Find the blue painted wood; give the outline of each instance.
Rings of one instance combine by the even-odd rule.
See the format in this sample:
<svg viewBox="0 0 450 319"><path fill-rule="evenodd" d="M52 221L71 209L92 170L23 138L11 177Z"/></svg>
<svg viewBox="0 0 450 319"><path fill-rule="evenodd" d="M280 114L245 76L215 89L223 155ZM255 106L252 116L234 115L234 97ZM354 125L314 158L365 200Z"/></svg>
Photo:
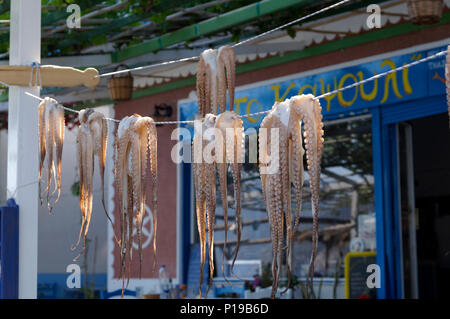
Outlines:
<svg viewBox="0 0 450 319"><path fill-rule="evenodd" d="M383 125L391 124L419 118L438 114L447 112L447 107L446 94L441 94L443 95L438 95L410 101L383 106L382 111L382 119Z"/></svg>
<svg viewBox="0 0 450 319"><path fill-rule="evenodd" d="M191 196L191 173L192 171L190 163L182 163L181 171L181 176L180 180L181 184L181 205L182 203L181 212L181 218L182 232L181 236L182 244L182 275L181 282L187 285L188 275L188 269L190 256L191 232L191 209L192 205Z"/></svg>
<svg viewBox="0 0 450 319"><path fill-rule="evenodd" d="M0 286L0 299L14 299L18 298L18 254L19 208L13 199L9 199L4 207L0 207L0 261L1 265Z"/></svg>
<svg viewBox="0 0 450 319"><path fill-rule="evenodd" d="M381 127L380 127L382 139L381 145L377 146L382 158L382 190L384 237L382 247L384 251L384 257L385 275L385 279L387 282L385 298L404 298L402 277L403 279L403 257L401 243L401 217L399 191L400 183L398 171L398 150L397 141L398 139L396 127L397 123L433 115L447 112L447 107L445 95L434 96L407 102L394 104L380 108L381 120ZM378 255L380 248L377 235L377 245ZM380 178L379 173L374 179Z"/></svg>
<svg viewBox="0 0 450 319"><path fill-rule="evenodd" d="M217 298L244 298L245 296L245 286L239 286L233 285L235 286L215 287L214 288L214 297Z"/></svg>
<svg viewBox="0 0 450 319"><path fill-rule="evenodd" d="M395 284L396 298L404 298L403 281L403 255L401 221L401 214L400 181L398 156L398 138L399 140L397 124L393 124L389 126L391 161L391 166L392 200L392 214L391 214L393 221L393 244L394 252L393 250L395 265Z"/></svg>
<svg viewBox="0 0 450 319"><path fill-rule="evenodd" d="M386 299L388 295L386 260L385 233L386 231L384 221L384 202L383 179L383 149L381 117L381 112L379 108L374 108L371 110L372 116L372 136L373 158L374 187L376 223L376 236L377 258L377 263L380 268L380 288L377 289L377 298L382 299Z"/></svg>
<svg viewBox="0 0 450 319"><path fill-rule="evenodd" d="M103 299L109 299L113 297L121 296L122 294L122 289L118 289L112 292L100 291L100 298ZM136 297L136 291L125 289L124 292L124 296L127 296Z"/></svg>
<svg viewBox="0 0 450 319"><path fill-rule="evenodd" d="M394 239L395 230L393 216L393 198L392 193L393 191L391 178L392 176L392 159L390 150L391 136L388 126L382 125L382 140L383 172L383 190L384 194L383 199L383 209L385 233L386 270L387 298L396 298L395 277Z"/></svg>
<svg viewBox="0 0 450 319"><path fill-rule="evenodd" d="M188 293L196 295L200 294L199 293L200 277L200 271L201 267L200 262L200 243L196 243L191 246L190 260L189 262L187 283ZM205 296L207 291L209 272L209 259L207 255L206 258L205 263L203 271L203 283L201 288L202 296Z"/></svg>

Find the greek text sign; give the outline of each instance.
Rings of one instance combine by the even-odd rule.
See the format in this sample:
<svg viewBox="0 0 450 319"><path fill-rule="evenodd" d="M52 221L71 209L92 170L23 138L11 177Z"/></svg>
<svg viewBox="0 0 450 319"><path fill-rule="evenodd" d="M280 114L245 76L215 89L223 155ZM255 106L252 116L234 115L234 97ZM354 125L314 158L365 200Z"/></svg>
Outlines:
<svg viewBox="0 0 450 319"><path fill-rule="evenodd" d="M444 72L445 56L417 65L364 84L326 97L321 100L324 116L335 116L341 113L350 112L358 112L379 105L386 105L445 93L445 77ZM275 101L281 101L294 95L311 93L316 96L329 92L393 69L443 50L446 47L440 47L435 49L422 51L383 59L327 72L266 84L254 88L236 90L234 108L238 114L249 114L270 109ZM194 118L198 111L197 101L180 103L180 120L190 120ZM259 127L264 115L243 118L245 128L254 127Z"/></svg>

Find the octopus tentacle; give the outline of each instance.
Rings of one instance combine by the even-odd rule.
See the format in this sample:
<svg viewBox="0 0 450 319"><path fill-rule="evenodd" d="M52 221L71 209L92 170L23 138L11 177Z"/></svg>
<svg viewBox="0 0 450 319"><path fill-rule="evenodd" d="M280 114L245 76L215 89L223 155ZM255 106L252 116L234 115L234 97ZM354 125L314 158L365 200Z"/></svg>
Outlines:
<svg viewBox="0 0 450 319"><path fill-rule="evenodd" d="M154 258L153 269L155 269L157 261L156 254L156 245L157 223L157 191L158 187L157 168L157 137L156 126L152 119L148 124L149 126L148 145L150 153L150 168L152 183L152 205L153 229L153 252Z"/></svg>
<svg viewBox="0 0 450 319"><path fill-rule="evenodd" d="M115 162L116 180L118 190L120 209L121 231L121 271L123 282L124 280L128 261L128 275L127 286L131 275L131 270L134 224L133 220L135 217L136 232L138 240L139 268L139 276L141 276L143 258L142 251L142 234L143 222L146 211L147 167L149 161L153 184L153 205L152 209L153 219L153 235L152 239L154 244L154 265L156 262L156 212L157 208L156 189L156 169L157 165L156 160L156 128L153 119L149 117L143 117L137 114L121 120L117 133L116 156Z"/></svg>
<svg viewBox="0 0 450 319"><path fill-rule="evenodd" d="M136 231L138 239L138 246L140 266L139 273L141 276L142 252L142 238L141 234L142 218L142 194L141 175L142 171L141 167L140 144L139 137L136 133L132 133L131 148L131 170L132 194L133 202L135 206L136 214L135 212L136 220Z"/></svg>
<svg viewBox="0 0 450 319"><path fill-rule="evenodd" d="M318 213L319 209L318 205L320 180L320 165L323 149L323 127L321 111L322 109L318 100L309 94L309 95L296 96L291 99L291 106L298 116L303 120L305 132L304 131L307 164L310 177L312 210L313 220L312 252L309 269L310 285L311 292L313 293L314 262L317 254L318 238Z"/></svg>
<svg viewBox="0 0 450 319"><path fill-rule="evenodd" d="M234 49L227 45L218 49L218 54L219 72L223 72L225 68L226 74L226 87L228 88L229 98L229 110L232 111L234 103L235 83L235 54ZM226 103L224 108L219 111L222 113L226 111ZM226 102L226 96L225 98L225 104Z"/></svg>
<svg viewBox="0 0 450 319"><path fill-rule="evenodd" d="M54 133L55 129L54 112L54 108L50 107L46 109L47 113L46 116L48 120L47 127L46 147L47 153L47 177L46 198L47 203L49 203L49 198L52 178L54 170L53 156L54 150Z"/></svg>
<svg viewBox="0 0 450 319"><path fill-rule="evenodd" d="M84 166L82 160L83 162L84 146L84 140L85 140L83 132L79 132L77 136L77 154L79 166L80 186L80 206L82 214L81 219L81 226L77 242L74 247L72 245L72 250L76 249L76 248L79 244L84 226L85 219L84 200L84 193L85 193L84 189L85 185L84 180Z"/></svg>
<svg viewBox="0 0 450 319"><path fill-rule="evenodd" d="M210 278L211 280L214 271L213 254L214 245L213 241L214 225L214 218L216 206L215 174L215 162L214 157L211 162L206 162L203 158L203 150L208 143L204 138L203 132L210 128L213 128L216 120L215 116L208 113L202 121L201 130L196 130L194 136L192 146L194 158L194 179L196 199L197 224L200 241L200 252L201 274L199 292L202 296L201 287L203 283L203 271L206 258L206 221L208 225L208 235L209 247L208 252L210 260ZM208 287L208 292L212 283L210 279ZM216 148L216 143L212 145Z"/></svg>
<svg viewBox="0 0 450 319"><path fill-rule="evenodd" d="M218 82L217 54L217 50L207 49L200 54L200 60L197 67L197 93L198 97L199 111L200 115L204 116L205 114L210 112L214 114L217 114Z"/></svg>
<svg viewBox="0 0 450 319"><path fill-rule="evenodd" d="M237 242L235 250L235 254L232 263L232 271L239 251L242 229L241 207L240 188L241 169L244 158L244 146L243 123L235 112L225 111L218 116L217 118L215 127L221 132L220 145L217 146L222 148L222 158L218 160L219 177L221 175L221 182L222 196L224 203L224 211L226 212L225 221L225 234L224 251L226 246L227 232L227 195L226 191L227 187L226 182L226 162L230 164L233 180L234 199L235 207L235 213L237 228Z"/></svg>
<svg viewBox="0 0 450 319"><path fill-rule="evenodd" d="M222 114L226 112L226 94L228 89L231 110L234 103L234 83L235 79L234 70L235 57L233 49L227 46L217 50L209 49L202 52L197 68L197 81L196 86L199 110L199 114L205 117L202 123L203 127L208 128L216 122L217 107ZM210 269L210 280L214 272L213 255L214 248L213 246L214 218L216 206L215 199L215 167L219 169L219 178L224 208L225 228L225 238L224 249L226 248L228 216L228 207L226 187L226 171L227 167L223 160L231 155L223 154L218 160L217 147L224 148L224 140L215 138L216 157L214 163L205 163L201 161L194 164L194 173L196 192L196 206L201 255L201 272L200 295L203 276L203 269L206 251L205 224L205 213L207 214ZM236 215L238 227L238 244L236 248L236 255L239 248L239 244L241 228L240 207L240 175L240 165L232 165L232 170L235 186L235 191L236 209ZM202 149L204 145L203 134L196 131L192 145L194 155L197 159L202 157ZM229 128L233 128L233 122L229 122ZM237 139L233 138L233 145L237 143ZM223 256L222 267L224 261Z"/></svg>
<svg viewBox="0 0 450 319"><path fill-rule="evenodd" d="M235 204L235 212L237 228L237 241L235 250L235 254L233 259L231 268L233 272L235 262L237 258L240 246L241 237L242 233L241 192L240 186L241 182L241 172L244 153L243 149L244 147L244 142L242 120L235 119L233 125L234 133L232 138L234 147L233 146L234 151L232 155L233 159L231 166L231 168L233 179L233 185ZM228 146L227 150L231 149Z"/></svg>
<svg viewBox="0 0 450 319"><path fill-rule="evenodd" d="M57 187L57 196L52 205L50 211L52 210L54 206L59 200L61 193L61 179L62 159L62 155L64 139L65 127L64 110L61 108L56 108L55 116L56 128L55 126L56 132L55 137L56 159L56 165Z"/></svg>
<svg viewBox="0 0 450 319"><path fill-rule="evenodd" d="M207 183L205 191L206 195L206 209L207 213L208 233L209 264L210 274L210 279L208 287L208 292L211 286L214 270L213 254L214 250L214 228L215 220L216 200L215 173L215 164L213 163L211 164L205 164L206 178Z"/></svg>
<svg viewBox="0 0 450 319"><path fill-rule="evenodd" d="M217 90L217 98L218 102L219 110L220 113L224 113L226 110L226 100L227 82L225 70L225 66L223 58L221 59L219 55L218 60L218 72L217 77L218 81Z"/></svg>
<svg viewBox="0 0 450 319"><path fill-rule="evenodd" d="M275 194L274 199L275 203L274 219L277 236L277 270L276 278L274 276L275 286L278 286L282 265L282 247L284 235L284 216L283 212L286 208L288 204L286 201L287 199L286 183L287 175L287 156L286 152L287 148L286 146L287 140L287 127L282 123L278 117L274 117L273 126L279 128L279 140L277 141L280 157L280 162L279 169L271 178ZM272 297L274 297L275 289L272 293ZM272 139L272 143L276 140Z"/></svg>
<svg viewBox="0 0 450 319"><path fill-rule="evenodd" d="M203 273L205 261L206 245L205 247L206 237L205 221L206 217L206 205L205 200L206 194L203 193L205 174L203 164L194 162L193 166L194 172L194 179L196 203L197 226L199 235L200 251L200 279L199 292L201 297L201 287L203 283ZM202 150L202 147L198 147L199 144L202 145L202 138L201 134L196 134L193 139L193 148L194 152L199 149Z"/></svg>
<svg viewBox="0 0 450 319"><path fill-rule="evenodd" d="M301 129L300 121L297 119L290 123L291 129L290 131L292 139L292 174L291 172L296 198L296 213L293 231L294 232L297 230L300 218L301 211L302 195L304 174L303 157L305 152L303 148L302 142Z"/></svg>
<svg viewBox="0 0 450 319"><path fill-rule="evenodd" d="M127 228L128 238L128 243L127 247L128 249L127 253L128 257L128 272L126 288L128 288L129 283L131 276L131 265L132 261L133 243L133 210L135 202L133 196L129 196L133 193L133 178L129 172L126 176L127 180L128 196L127 200L128 204L125 218L127 219L127 223L128 229Z"/></svg>
<svg viewBox="0 0 450 319"><path fill-rule="evenodd" d="M313 232L313 247L309 270L310 282L310 289L312 290L312 280L314 272L314 263L317 252L318 238L318 206L320 175L320 164L323 148L323 127L320 103L311 95L302 95L294 97L283 102L276 102L271 111L262 122L260 130L260 139L259 144L260 172L263 194L269 219L271 233L273 256L272 272L273 274L272 299L275 295L281 271L282 259L283 241L286 240L288 287L290 283L292 267L292 249L293 235L297 228L300 218L303 181L303 156L305 152L302 145L301 126L299 122L303 121L306 153L312 196ZM269 144L279 151L280 157L279 170L266 174L265 169L268 165L268 160L271 155L267 152ZM290 192L291 182L294 186L297 207L295 216L292 216ZM273 138L271 133L267 133L268 138L264 141L261 129L270 129L279 128L279 139ZM286 239L284 234L286 228Z"/></svg>
<svg viewBox="0 0 450 319"><path fill-rule="evenodd" d="M39 197L41 205L42 205L41 181L42 175L42 171L44 164L46 153L45 130L45 115L46 101L44 100L39 104L38 109L38 121L39 155L39 173L38 177L39 185Z"/></svg>
<svg viewBox="0 0 450 319"><path fill-rule="evenodd" d="M85 226L83 238L84 239L83 250L84 252L85 246L87 233L89 229L92 212L92 199L93 181L94 159L94 141L90 138L86 138L85 142L86 147L85 151L83 164L85 168L84 172L85 176L84 178L85 184L84 204L85 204L84 208L85 212Z"/></svg>
<svg viewBox="0 0 450 319"><path fill-rule="evenodd" d="M197 78L196 85L197 95L198 101L199 113L202 117L206 112L207 107L206 104L207 104L206 97L206 64L204 60L201 57L197 67Z"/></svg>
<svg viewBox="0 0 450 319"><path fill-rule="evenodd" d="M226 111L227 90L228 88L230 111L233 109L234 102L235 82L235 54L233 49L229 46L224 46L216 50L212 49L208 49L202 52L197 68L197 92L199 109L199 113L202 117L207 113L217 114L217 106L221 114Z"/></svg>
<svg viewBox="0 0 450 319"><path fill-rule="evenodd" d="M260 175L262 184L263 196L265 200L269 221L272 246L273 259L272 262L272 273L273 279L272 292L271 296L274 298L278 285L280 253L281 246L280 244L281 238L280 226L282 210L281 189L280 180L281 176L279 171L269 174L265 170L268 166L268 160L273 149L279 150L280 146L280 140L272 137L272 128L276 128L280 129L280 124L276 117L270 112L262 122L260 128L260 133L265 132L264 137L261 135L259 142L259 146L260 150L259 154L260 160ZM269 145L272 146L269 154Z"/></svg>
<svg viewBox="0 0 450 319"><path fill-rule="evenodd" d="M287 257L290 261L292 241L292 229L291 198L290 193L289 170L289 145L290 143L288 135L288 127L282 124L278 118L278 124L280 127L280 171L282 199L282 209L279 218L280 227L279 232L280 239L279 244L282 244L283 233L284 229L283 224L283 216L285 219L287 238L286 236ZM291 266L289 262L287 264L288 282L285 292L289 288L291 277ZM281 266L281 253L279 265ZM280 266L279 271L282 270Z"/></svg>
<svg viewBox="0 0 450 319"><path fill-rule="evenodd" d="M97 156L99 164L102 187L102 202L107 218L112 222L106 210L106 206L104 200L104 178L105 162L107 142L107 126L104 115L91 109L86 109L79 112L79 118L80 124L78 128L77 141L79 174L80 178L80 209L82 213L82 217L80 231L77 242L72 248L73 251L79 244L82 236L83 238L83 252L85 248L86 238L89 228L92 215L93 189L94 157ZM60 116L59 135L63 136L63 129L61 124L63 120L62 113L58 116ZM56 151L58 159L60 157L60 150L57 145ZM61 166L57 164L59 172ZM55 139L61 138L55 135ZM80 256L78 255L75 260Z"/></svg>
<svg viewBox="0 0 450 319"><path fill-rule="evenodd" d="M225 160L225 153L222 158L220 163L217 164L217 166L219 177L219 182L220 186L222 203L224 212L224 242L222 258L222 274L224 271L224 261L227 241L228 225L228 211L227 188L227 166Z"/></svg>

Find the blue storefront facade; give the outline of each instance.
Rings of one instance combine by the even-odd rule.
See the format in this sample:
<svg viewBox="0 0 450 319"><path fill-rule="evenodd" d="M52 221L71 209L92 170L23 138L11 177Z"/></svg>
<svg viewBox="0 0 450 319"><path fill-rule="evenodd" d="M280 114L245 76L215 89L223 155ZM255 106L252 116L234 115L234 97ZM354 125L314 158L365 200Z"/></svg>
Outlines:
<svg viewBox="0 0 450 319"><path fill-rule="evenodd" d="M400 202L399 194L398 131L398 123L448 112L445 91L445 76L444 72L445 56L417 65L322 99L321 103L325 122L363 117L371 118L373 175L374 179L374 201L376 221L376 259L380 269L380 287L377 291L378 298L405 298L403 266ZM344 63L337 65L242 86L236 89L234 109L238 114L249 114L270 109L274 103L298 94L312 94L316 96L340 88L444 50L447 48L443 42L432 45L420 46ZM193 195L190 163L182 163L179 169L178 179L180 187L179 197L181 222L183 226L181 237L182 246L183 277L186 278L189 252L192 235L192 215ZM179 120L193 120L197 112L197 102L193 99L179 100ZM245 128L258 128L263 118L259 116L243 118ZM325 123L325 136L327 127Z"/></svg>

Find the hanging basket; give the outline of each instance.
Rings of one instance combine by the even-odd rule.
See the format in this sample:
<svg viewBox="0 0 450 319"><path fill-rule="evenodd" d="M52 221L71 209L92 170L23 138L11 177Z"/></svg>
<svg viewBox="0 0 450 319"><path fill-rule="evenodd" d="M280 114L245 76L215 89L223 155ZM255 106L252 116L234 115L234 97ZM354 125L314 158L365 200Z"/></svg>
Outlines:
<svg viewBox="0 0 450 319"><path fill-rule="evenodd" d="M130 73L131 72L126 72L125 75L119 74L121 75L113 76L108 79L108 87L110 94L112 100L118 101L122 101L131 99L132 94L133 90L133 78ZM127 69L130 69L125 65L120 65L114 70L116 71L124 67Z"/></svg>
<svg viewBox="0 0 450 319"><path fill-rule="evenodd" d="M408 8L409 16L413 24L421 25L422 24L433 24L439 22L441 18L443 9L443 0L408 0Z"/></svg>

